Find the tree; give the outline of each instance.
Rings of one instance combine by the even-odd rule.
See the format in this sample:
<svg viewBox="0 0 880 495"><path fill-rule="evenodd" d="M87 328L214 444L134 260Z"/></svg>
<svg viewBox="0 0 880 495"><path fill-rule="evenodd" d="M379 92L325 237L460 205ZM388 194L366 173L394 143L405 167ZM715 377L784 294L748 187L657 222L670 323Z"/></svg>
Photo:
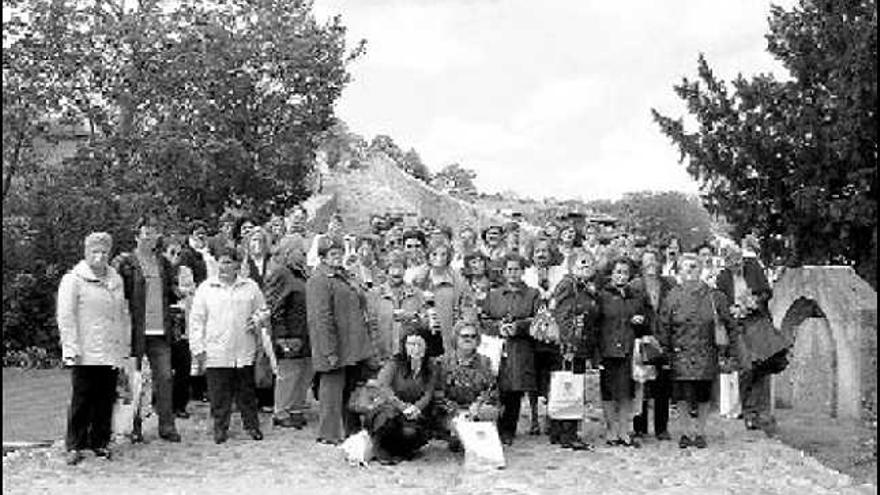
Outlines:
<svg viewBox="0 0 880 495"><path fill-rule="evenodd" d="M426 183L431 180L431 174L428 168L422 161L420 155L411 147L403 156L401 160L401 166L405 171L414 177Z"/></svg>
<svg viewBox="0 0 880 495"><path fill-rule="evenodd" d="M280 0L205 2L183 0L179 2L106 0L93 2L71 0L5 0L11 19L3 24L3 110L4 296L10 283L26 283L17 300L27 299L26 289L38 292L37 297L52 301L44 286L57 286L57 276L81 256L81 242L86 232L103 229L112 233L120 250L133 238L131 227L135 217L148 211L162 215L171 229L185 219L212 217L230 205L255 210L279 209L308 195L305 178L312 167L320 137L334 121L333 106L350 77L346 67L363 52L363 41L351 50L346 47L344 27L338 17L321 24L314 19L309 0ZM36 144L49 136L41 122L45 121L84 124L91 134L77 152L51 167L40 160ZM39 324L51 325L51 311L42 316ZM27 281L47 278L51 282L43 285ZM10 328L4 316L4 338ZM8 240L17 252L5 250ZM11 330L29 331L26 325Z"/></svg>
<svg viewBox="0 0 880 495"><path fill-rule="evenodd" d="M790 11L774 6L769 20L768 49L788 70L792 80L781 81L763 73L748 80L740 74L732 83L733 91L716 78L702 54L698 59L698 81L684 80L674 88L700 126L694 131L686 130L682 119L674 120L652 110L655 121L681 152L689 174L701 182L706 206L713 212L722 213L735 227L737 236L755 229L762 242L762 254L768 259L785 253L791 263L853 263L857 271L872 284L876 284L877 218L876 198L877 174L877 8L874 0L844 2L828 0L802 1Z"/></svg>
<svg viewBox="0 0 880 495"><path fill-rule="evenodd" d="M466 169L457 163L453 163L446 166L434 176L435 181L444 183L448 185L449 189L453 190L460 194L467 195L473 195L477 193L477 189L474 183L476 176L476 172L471 169Z"/></svg>
<svg viewBox="0 0 880 495"><path fill-rule="evenodd" d="M703 242L710 241L713 237L711 216L700 202L699 198L675 191L666 192L643 192L627 193L615 204L616 214L622 221L622 225L631 232L642 235L653 241L660 242L668 241L671 236L679 238L684 249L691 249Z"/></svg>

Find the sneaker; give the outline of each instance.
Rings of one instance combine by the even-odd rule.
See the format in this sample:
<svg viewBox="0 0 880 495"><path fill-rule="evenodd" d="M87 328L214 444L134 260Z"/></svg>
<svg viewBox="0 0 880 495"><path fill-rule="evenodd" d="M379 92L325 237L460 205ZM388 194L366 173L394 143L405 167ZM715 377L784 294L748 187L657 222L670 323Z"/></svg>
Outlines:
<svg viewBox="0 0 880 495"><path fill-rule="evenodd" d="M682 435L679 440L678 444L680 448L686 448L691 445L691 440L686 435Z"/></svg>
<svg viewBox="0 0 880 495"><path fill-rule="evenodd" d="M75 466L84 460L85 456L82 451L76 450L72 450L67 453L66 458L66 464L71 466Z"/></svg>
<svg viewBox="0 0 880 495"><path fill-rule="evenodd" d="M707 443L703 435L698 435L694 438L693 445L698 448L702 449L707 447Z"/></svg>
<svg viewBox="0 0 880 495"><path fill-rule="evenodd" d="M112 452L110 449L106 448L94 448L93 451L96 457L106 458L104 459L111 460L112 458Z"/></svg>

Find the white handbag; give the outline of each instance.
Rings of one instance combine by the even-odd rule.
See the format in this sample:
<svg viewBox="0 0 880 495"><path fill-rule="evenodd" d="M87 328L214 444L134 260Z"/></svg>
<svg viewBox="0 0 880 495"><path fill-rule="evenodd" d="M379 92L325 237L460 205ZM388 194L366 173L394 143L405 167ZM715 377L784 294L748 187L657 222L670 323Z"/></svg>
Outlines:
<svg viewBox="0 0 880 495"><path fill-rule="evenodd" d="M487 357L490 361L491 369L494 375L497 376L499 372L501 358L503 353L504 339L500 337L487 335L481 335L480 339L480 343L477 349L477 353Z"/></svg>
<svg viewBox="0 0 880 495"><path fill-rule="evenodd" d="M500 469L505 467L506 463L502 446L495 422L485 421L473 421L466 419L464 415L459 415L452 420L453 427L465 450L465 459L464 464L466 468L479 469Z"/></svg>

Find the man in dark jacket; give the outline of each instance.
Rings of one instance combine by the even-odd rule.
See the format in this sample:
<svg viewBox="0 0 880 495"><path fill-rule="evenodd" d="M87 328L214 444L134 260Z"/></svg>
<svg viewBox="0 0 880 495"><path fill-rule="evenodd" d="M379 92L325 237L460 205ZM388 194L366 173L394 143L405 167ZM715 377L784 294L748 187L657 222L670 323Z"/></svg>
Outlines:
<svg viewBox="0 0 880 495"><path fill-rule="evenodd" d="M737 350L740 368L739 381L743 418L748 429L762 429L768 434L773 434L775 430L775 420L770 413L770 381L772 374L758 364L762 361L787 348L789 343L774 331L767 303L772 296L772 291L757 258L743 257L742 252L735 248L728 253L725 262L726 266L718 275L716 279L717 288L726 295L739 330L738 335L740 345Z"/></svg>
<svg viewBox="0 0 880 495"><path fill-rule="evenodd" d="M267 275L264 289L270 312L271 334L275 354L278 360L278 372L275 384L273 425L302 429L306 424L304 412L307 408L307 393L312 376L311 352L306 314L306 292L305 253L300 243L290 239L283 241L274 248Z"/></svg>
<svg viewBox="0 0 880 495"><path fill-rule="evenodd" d="M181 248L179 264L189 268L193 275L193 279L196 288L208 278L208 263L216 264L209 251L206 225L200 221L194 221L187 241ZM207 384L204 373L190 376L189 382L190 386L190 396L198 400L207 401ZM184 410L176 413L180 418L189 416ZM177 352L189 352L188 344L186 348ZM211 268L216 270L216 265Z"/></svg>
<svg viewBox="0 0 880 495"><path fill-rule="evenodd" d="M373 353L366 320L366 302L364 296L349 278L343 266L344 246L339 237L324 237L318 240L317 252L320 262L306 285L307 303L307 316L313 368L318 379L319 421L317 442L328 444L338 444L359 426L357 415L347 410L349 396L361 379L362 370Z"/></svg>
<svg viewBox="0 0 880 495"><path fill-rule="evenodd" d="M159 420L159 437L171 442L180 442L181 438L176 429L172 403L172 376L171 359L172 317L170 307L178 300L175 291L176 279L175 272L167 259L159 253L160 227L155 218L144 218L137 225L136 249L132 252L120 254L114 262L114 266L123 279L125 297L128 301L131 320L131 330L132 356L136 358L138 369L142 356L147 355L150 364ZM132 437L133 441L143 441L140 418L136 418Z"/></svg>

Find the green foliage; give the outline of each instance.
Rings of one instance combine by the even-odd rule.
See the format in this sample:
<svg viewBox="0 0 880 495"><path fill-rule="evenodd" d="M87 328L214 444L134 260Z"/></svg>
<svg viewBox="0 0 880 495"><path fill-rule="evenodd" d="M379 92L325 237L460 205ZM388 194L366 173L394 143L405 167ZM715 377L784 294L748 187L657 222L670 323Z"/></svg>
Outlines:
<svg viewBox="0 0 880 495"><path fill-rule="evenodd" d="M803 0L789 12L776 6L772 10L767 48L788 70L792 79L781 81L764 74L747 79L740 75L732 84L732 89L715 77L704 57L699 56L697 81L686 79L674 88L698 123L698 130L686 130L682 119L675 120L652 111L662 131L677 145L690 175L701 181L707 208L723 214L735 227L738 235L755 230L761 240L765 258L787 255L790 263L853 263L857 271L872 284L876 284L877 216L876 202L877 160L877 10L875 0L845 2Z"/></svg>
<svg viewBox="0 0 880 495"><path fill-rule="evenodd" d="M693 249L701 243L711 240L713 236L712 219L708 211L703 207L698 198L679 192L671 191L669 192L643 192L627 193L616 205L617 213L610 213L621 219L623 227L634 233L642 235L654 241L662 243L668 241L673 236L681 240L683 249Z"/></svg>
<svg viewBox="0 0 880 495"><path fill-rule="evenodd" d="M208 219L230 206L261 213L279 209L308 196L306 179L322 134L334 123L333 105L350 78L346 66L363 52L363 41L352 50L346 48L344 27L338 17L321 24L311 15L311 2L299 0L204 2L189 0L172 3L144 0L128 11L129 2L95 2L33 0L3 3L11 9L10 21L3 24L3 76L4 340L19 347L24 344L6 336L28 334L32 327L54 327L54 294L60 274L81 257L81 240L89 231L104 230L113 233L117 250L131 248L134 220L146 211L161 215L170 229L186 219ZM52 157L64 145L73 144L70 134L49 132L65 122L88 130L76 153ZM17 295L7 299L7 288Z"/></svg>
<svg viewBox="0 0 880 495"><path fill-rule="evenodd" d="M402 169L409 174L424 182L428 182L431 177L429 169L425 166L417 152L411 148L406 153L396 144L392 138L386 135L376 135L371 142L369 146L369 151L383 153L393 161Z"/></svg>
<svg viewBox="0 0 880 495"><path fill-rule="evenodd" d="M472 195L477 193L477 189L474 183L476 176L476 172L470 169L466 169L456 162L445 167L439 172L434 177L436 181L446 183L452 191L464 195Z"/></svg>

